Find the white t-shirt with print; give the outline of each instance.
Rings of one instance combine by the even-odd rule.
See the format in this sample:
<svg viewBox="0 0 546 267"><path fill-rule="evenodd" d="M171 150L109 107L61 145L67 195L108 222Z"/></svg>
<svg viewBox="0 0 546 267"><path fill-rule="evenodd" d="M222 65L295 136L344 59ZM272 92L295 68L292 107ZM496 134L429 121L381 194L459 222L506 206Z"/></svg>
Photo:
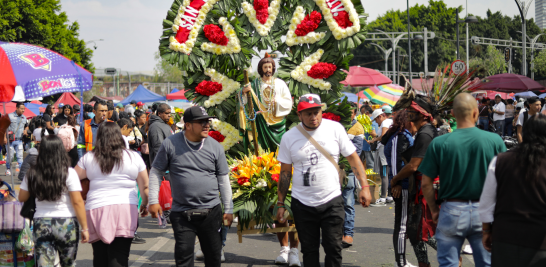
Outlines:
<svg viewBox="0 0 546 267"><path fill-rule="evenodd" d="M146 170L146 166L140 155L133 151L128 150L124 150L122 163L119 168L115 167L110 174L105 175L101 171L97 161L94 156L93 152L87 153L82 157L78 163L79 167L86 171L87 178L90 180L90 188L87 195L86 210L90 210L110 205L119 204L129 204L138 205L138 195L135 189L136 181L139 172Z"/></svg>
<svg viewBox="0 0 546 267"><path fill-rule="evenodd" d="M386 118L381 124L379 128L379 131L377 132L378 136L382 136L383 130L383 128L389 129L393 123L393 120L389 118ZM378 144L378 149L383 146L383 145L380 141Z"/></svg>
<svg viewBox="0 0 546 267"><path fill-rule="evenodd" d="M292 190L292 196L307 206L315 207L324 204L341 195L338 171L331 162L316 149L298 129L294 127L283 135L280 146L278 156L279 161L286 164L292 164L294 168ZM339 160L339 155L348 156L355 152L356 148L350 140L344 128L340 123L326 119L323 119L320 126L314 131L308 131L309 135L313 137L323 148L333 156L336 162Z"/></svg>
<svg viewBox="0 0 546 267"><path fill-rule="evenodd" d="M503 113L506 112L505 104L501 102L500 102L492 107L494 111L503 112ZM501 115L494 113L493 115L493 119L494 121L505 120L505 114Z"/></svg>
<svg viewBox="0 0 546 267"><path fill-rule="evenodd" d="M70 199L69 192L83 191L82 189L79 177L75 170L72 168L68 168L68 175L66 181L66 186L68 191L62 193L61 198L56 201L40 201L36 198L36 211L34 217L37 218L57 218L76 217L76 214ZM19 188L28 192L28 183L26 175Z"/></svg>

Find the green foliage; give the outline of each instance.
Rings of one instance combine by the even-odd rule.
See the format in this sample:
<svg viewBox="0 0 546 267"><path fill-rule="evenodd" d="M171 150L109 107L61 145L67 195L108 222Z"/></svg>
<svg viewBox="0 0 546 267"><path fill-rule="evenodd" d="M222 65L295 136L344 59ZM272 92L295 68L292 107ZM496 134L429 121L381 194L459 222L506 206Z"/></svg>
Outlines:
<svg viewBox="0 0 546 267"><path fill-rule="evenodd" d="M436 34L436 38L428 40L428 71L431 72L438 67L442 67L456 59L456 6L448 7L448 1L429 0L428 5L416 5L410 8L410 19L411 31L423 31L424 27ZM469 38L473 36L509 40L511 36L514 41L522 41L522 34L517 32L522 30L521 16L509 17L501 13L488 11L486 17L478 17L479 23L469 24ZM391 10L368 24L368 32L377 32L376 29L382 30L386 32L407 32L407 15L406 10ZM351 61L351 65L361 65L369 68L383 70L384 68L383 53L376 47L366 42L352 51L357 56ZM424 41L412 41L412 71L424 71ZM487 51L485 46L469 43L469 58L485 58ZM460 58L466 60L466 24L459 24L460 32L460 45L459 50L461 54ZM527 36L533 37L542 32L535 23L533 18L526 21L527 27ZM518 55L512 63L514 73L521 73L522 56L521 49L515 49ZM401 54L407 54L408 44L406 35L398 44ZM377 41L376 43L387 49L392 47L391 41ZM401 62L396 61L402 71L407 71L409 66L407 61ZM464 19L466 13L461 5L459 6L460 14L460 19ZM538 42L546 42L546 36L541 36ZM530 63L531 54L529 50L527 62ZM388 68L392 70L390 58Z"/></svg>
<svg viewBox="0 0 546 267"><path fill-rule="evenodd" d="M481 71L476 75L479 77L487 77L492 75L499 74L507 72L507 65L504 57L504 53L491 45L487 47L487 48L483 58L477 57L470 60L470 69L478 69Z"/></svg>
<svg viewBox="0 0 546 267"><path fill-rule="evenodd" d="M546 77L546 50L542 50L534 59L534 67L532 71L534 71L536 76L541 77Z"/></svg>
<svg viewBox="0 0 546 267"><path fill-rule="evenodd" d="M91 61L93 51L85 46L85 42L79 38L79 25L77 22L69 23L66 13L61 11L61 5L59 0L0 0L0 40L8 42L19 42L37 45L47 48L59 53L90 71L94 73L94 67Z"/></svg>

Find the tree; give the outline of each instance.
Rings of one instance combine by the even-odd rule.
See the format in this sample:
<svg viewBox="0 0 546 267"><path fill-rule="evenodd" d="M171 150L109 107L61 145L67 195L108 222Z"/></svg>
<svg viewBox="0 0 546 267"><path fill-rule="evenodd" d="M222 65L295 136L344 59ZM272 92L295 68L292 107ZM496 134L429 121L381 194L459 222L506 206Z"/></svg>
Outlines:
<svg viewBox="0 0 546 267"><path fill-rule="evenodd" d="M79 38L79 25L77 22L69 23L66 13L61 11L60 0L0 0L0 40L10 42L22 42L41 46L52 50L59 53L90 71L94 73L94 69L91 59L93 52L91 49L87 48L85 42Z"/></svg>
<svg viewBox="0 0 546 267"><path fill-rule="evenodd" d="M183 83L184 79L182 70L181 70L176 66L169 63L159 55L159 52L155 52L154 56L157 62L154 68L155 75L154 80L156 82L164 82Z"/></svg>
<svg viewBox="0 0 546 267"><path fill-rule="evenodd" d="M505 61L504 54L496 48L490 44L487 48L483 58L475 57L470 60L470 69L477 69L481 72L477 74L480 77L485 77L497 74L504 73L507 71L507 65Z"/></svg>
<svg viewBox="0 0 546 267"><path fill-rule="evenodd" d="M444 1L429 0L428 5L416 5L410 8L410 19L411 31L422 31L424 27L436 34L436 38L428 41L428 70L433 71L438 66L449 64L456 59L456 7L448 7ZM521 31L521 16L508 17L499 12L492 13L489 9L485 18L477 17L479 22L475 24L469 24L469 36L475 36L489 38L522 41L522 34L516 31ZM391 10L369 23L368 32L377 32L376 29L382 30L386 32L407 32L407 14L405 10ZM368 41L359 46L354 50L355 58L351 61L351 65L362 65L370 68L384 70L384 62L382 52ZM412 41L412 70L418 72L424 70L424 41ZM469 58L485 58L487 51L486 46L470 44ZM460 58L466 61L466 38L465 23L460 25ZM527 24L527 35L531 38L542 32L532 19L528 19ZM512 61L513 73L521 73L522 53L521 49L514 49L519 56ZM397 52L407 55L407 36L399 42ZM391 41L376 41L387 49L392 47ZM401 70L407 71L409 64L397 60ZM538 42L546 42L546 36L541 36ZM530 49L527 54L529 65L531 56ZM464 14L462 6L459 6L460 15ZM389 71L392 68L389 58Z"/></svg>
<svg viewBox="0 0 546 267"><path fill-rule="evenodd" d="M535 77L546 77L546 50L542 50L534 59L535 60L534 64L534 68L533 70L535 73Z"/></svg>

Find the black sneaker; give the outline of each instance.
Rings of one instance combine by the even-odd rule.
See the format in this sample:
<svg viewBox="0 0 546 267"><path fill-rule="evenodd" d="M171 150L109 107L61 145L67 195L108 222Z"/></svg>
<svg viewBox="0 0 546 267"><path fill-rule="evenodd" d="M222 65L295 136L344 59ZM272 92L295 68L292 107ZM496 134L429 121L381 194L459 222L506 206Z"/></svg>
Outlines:
<svg viewBox="0 0 546 267"><path fill-rule="evenodd" d="M135 235L132 241L133 244L145 244L146 242L147 241L136 234Z"/></svg>

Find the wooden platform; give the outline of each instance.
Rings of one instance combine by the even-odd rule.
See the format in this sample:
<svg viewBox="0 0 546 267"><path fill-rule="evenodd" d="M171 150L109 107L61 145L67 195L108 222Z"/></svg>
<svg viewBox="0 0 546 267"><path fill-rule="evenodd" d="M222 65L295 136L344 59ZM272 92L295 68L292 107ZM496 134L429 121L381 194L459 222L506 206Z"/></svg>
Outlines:
<svg viewBox="0 0 546 267"><path fill-rule="evenodd" d="M238 239L239 243L242 243L243 237L243 235L251 235L264 234L264 233L261 228L256 228L256 223L253 219L249 224L248 228L246 229L242 229L242 224L238 224L238 232L237 230ZM295 237L297 241L298 237L297 232L295 225L292 225L287 227L272 228L274 229L268 228L265 233L270 233L289 232L295 232Z"/></svg>

